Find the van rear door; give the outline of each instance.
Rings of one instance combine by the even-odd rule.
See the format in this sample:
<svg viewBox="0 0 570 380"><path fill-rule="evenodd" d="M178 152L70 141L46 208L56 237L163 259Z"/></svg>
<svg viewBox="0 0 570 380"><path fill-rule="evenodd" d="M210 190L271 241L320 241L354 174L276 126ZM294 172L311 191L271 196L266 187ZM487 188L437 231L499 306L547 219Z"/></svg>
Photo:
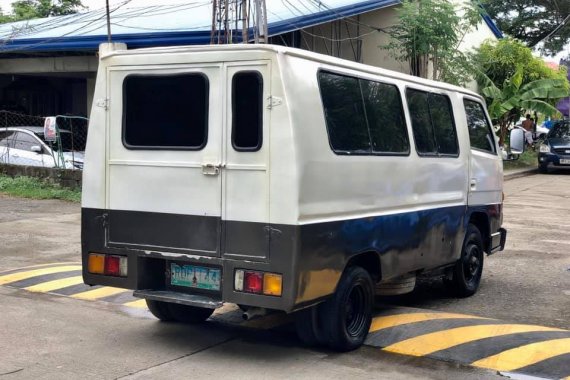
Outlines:
<svg viewBox="0 0 570 380"><path fill-rule="evenodd" d="M262 60L249 62L229 62L225 64L226 101L224 149L224 168L222 172L223 199L222 206L224 240L223 251L225 256L238 259L263 260L268 259L270 234L269 221L269 172L268 168L269 146L269 109L271 105L270 90L270 62Z"/></svg>
<svg viewBox="0 0 570 380"><path fill-rule="evenodd" d="M222 105L223 63L206 63L201 64L146 66L124 66L110 68L107 76L108 100L108 140L106 182L107 186L106 207L109 211L108 231L106 239L109 246L137 248L147 250L188 253L214 257L220 256L222 201L222 178L221 174L223 119Z"/></svg>

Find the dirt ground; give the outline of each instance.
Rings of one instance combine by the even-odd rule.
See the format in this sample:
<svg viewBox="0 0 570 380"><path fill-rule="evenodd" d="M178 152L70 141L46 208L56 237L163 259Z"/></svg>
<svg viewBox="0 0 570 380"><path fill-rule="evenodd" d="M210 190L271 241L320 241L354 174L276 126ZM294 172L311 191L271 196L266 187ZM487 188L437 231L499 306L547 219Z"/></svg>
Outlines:
<svg viewBox="0 0 570 380"><path fill-rule="evenodd" d="M73 261L80 262L80 204L68 202L56 200L34 200L11 197L0 194L0 271L38 264Z"/></svg>

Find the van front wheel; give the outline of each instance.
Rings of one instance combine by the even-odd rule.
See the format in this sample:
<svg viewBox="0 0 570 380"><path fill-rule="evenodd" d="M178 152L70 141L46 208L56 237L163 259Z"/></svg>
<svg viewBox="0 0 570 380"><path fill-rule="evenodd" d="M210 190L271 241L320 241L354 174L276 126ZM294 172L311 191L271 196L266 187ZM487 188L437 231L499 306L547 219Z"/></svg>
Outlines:
<svg viewBox="0 0 570 380"><path fill-rule="evenodd" d="M321 306L320 315L323 336L331 348L342 352L353 350L361 346L366 338L370 327L372 316L372 309L374 301L374 285L370 274L362 268L357 266L348 267L340 280L334 295Z"/></svg>
<svg viewBox="0 0 570 380"><path fill-rule="evenodd" d="M483 269L484 257L484 250L481 235L479 230L474 224L469 224L467 230L463 246L460 260L454 266L451 273L451 278L443 279L446 286L459 297L469 297L476 293L480 284Z"/></svg>

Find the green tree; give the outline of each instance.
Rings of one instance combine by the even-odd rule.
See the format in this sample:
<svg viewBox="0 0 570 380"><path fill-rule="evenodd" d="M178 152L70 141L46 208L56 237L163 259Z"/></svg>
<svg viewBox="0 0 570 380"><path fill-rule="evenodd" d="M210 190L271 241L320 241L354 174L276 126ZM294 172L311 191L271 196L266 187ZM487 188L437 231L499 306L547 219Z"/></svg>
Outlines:
<svg viewBox="0 0 570 380"><path fill-rule="evenodd" d="M65 15L75 13L84 8L80 0L20 0L12 3L12 8L15 20L22 20L54 16Z"/></svg>
<svg viewBox="0 0 570 380"><path fill-rule="evenodd" d="M459 9L447 0L403 0L401 6L398 10L398 22L387 31L392 41L381 47L390 51L390 53L396 60L409 63L411 75L459 84L466 83L470 79L469 61L458 49L465 36L481 19L479 7L477 1L469 1L465 7Z"/></svg>
<svg viewBox="0 0 570 380"><path fill-rule="evenodd" d="M490 116L500 126L500 145L504 142L507 129L512 124L519 119L524 110L526 112L534 111L549 116L560 115L559 111L551 104L562 98L569 96L570 92L567 79L539 79L523 84L524 72L524 66L519 66L511 77L506 79L500 88L489 78L482 74L485 79L486 86L482 88L481 93L491 101L488 107Z"/></svg>
<svg viewBox="0 0 570 380"><path fill-rule="evenodd" d="M496 21L499 28L508 35L525 42L527 46L533 48L541 42L545 42L542 50L545 54L552 55L563 50L564 45L570 42L570 20L566 19L570 16L570 1L566 0L485 0L485 8L491 17Z"/></svg>
<svg viewBox="0 0 570 380"><path fill-rule="evenodd" d="M520 66L523 68L523 84L540 79L565 79L567 74L565 67L561 67L559 70L555 70L546 65L542 59L534 56L532 50L524 45L522 42L512 38L505 38L497 41L486 41L477 49L472 59L475 66L496 84L501 84L507 79L512 77Z"/></svg>

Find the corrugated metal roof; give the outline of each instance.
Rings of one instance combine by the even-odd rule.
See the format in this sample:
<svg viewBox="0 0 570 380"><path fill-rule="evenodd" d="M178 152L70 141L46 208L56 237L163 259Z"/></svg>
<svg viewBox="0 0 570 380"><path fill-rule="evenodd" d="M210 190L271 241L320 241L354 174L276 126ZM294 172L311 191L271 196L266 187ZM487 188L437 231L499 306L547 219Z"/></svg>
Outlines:
<svg viewBox="0 0 570 380"><path fill-rule="evenodd" d="M111 17L113 41L126 43L129 48L209 43L212 15L212 0L202 0L185 4L138 7L130 7L126 4L112 7ZM104 9L70 15L32 20L0 25L0 37L3 41L0 52L97 50L100 43L106 41L106 17ZM400 0L368 0L364 1L344 0L272 0L267 2L268 27L270 35L276 35L397 4ZM489 18L491 29L495 32L496 27Z"/></svg>

